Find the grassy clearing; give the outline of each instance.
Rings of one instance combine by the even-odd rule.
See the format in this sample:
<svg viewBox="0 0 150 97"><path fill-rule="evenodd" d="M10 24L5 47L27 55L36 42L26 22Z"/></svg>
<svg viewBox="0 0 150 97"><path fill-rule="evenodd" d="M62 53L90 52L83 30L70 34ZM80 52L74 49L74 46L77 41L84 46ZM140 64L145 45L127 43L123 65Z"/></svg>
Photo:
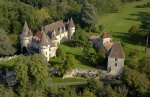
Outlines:
<svg viewBox="0 0 150 97"><path fill-rule="evenodd" d="M75 57L74 64L75 62L75 68L84 68L91 69L95 69L95 68L93 65L92 67L88 60L82 57L82 48L76 47L72 47L71 43L70 42L66 42L59 45L59 46L64 52L68 53L72 53ZM55 64L59 63L60 62L59 58L55 57L57 58L51 58L50 60L50 64L54 65ZM95 51L93 48L89 51L91 52L95 52Z"/></svg>
<svg viewBox="0 0 150 97"><path fill-rule="evenodd" d="M52 80L53 83L60 83L73 82L83 82L88 80L85 79L73 78L65 78L63 79L59 77L53 77Z"/></svg>
<svg viewBox="0 0 150 97"><path fill-rule="evenodd" d="M82 48L76 47L72 47L70 42L66 42L64 43L59 45L59 46L63 51L67 53L71 53L74 54L75 58L75 62L74 60L75 64L75 68L81 68L94 69L95 67L94 66L92 67L90 63L89 64L88 60L82 57ZM89 51L91 52L95 52L95 51L93 48Z"/></svg>
<svg viewBox="0 0 150 97"><path fill-rule="evenodd" d="M100 17L99 18L99 24L98 22L97 26L101 24L102 24L104 28L104 33L105 31L109 33L113 40L114 41L119 41L123 44L123 48L125 52L126 56L126 58L128 58L127 56L129 52L133 49L138 49L140 51L139 58L142 58L144 56L150 56L150 47L145 55L145 52L144 54L145 46L145 42L141 41L141 43L133 43L129 38L128 31L132 25L141 24L141 20L145 15L146 13L150 12L150 8L134 8L134 6L139 5L141 5L147 3L149 1L150 3L150 0L144 0L140 2L138 2L128 3L124 5L124 7L120 12L116 13L112 13L106 14ZM87 33L88 36L95 35L100 35L103 33Z"/></svg>
<svg viewBox="0 0 150 97"><path fill-rule="evenodd" d="M6 61L4 61L0 62L0 67L2 67L11 68L12 66L12 69L15 64L15 62L17 58L14 58Z"/></svg>

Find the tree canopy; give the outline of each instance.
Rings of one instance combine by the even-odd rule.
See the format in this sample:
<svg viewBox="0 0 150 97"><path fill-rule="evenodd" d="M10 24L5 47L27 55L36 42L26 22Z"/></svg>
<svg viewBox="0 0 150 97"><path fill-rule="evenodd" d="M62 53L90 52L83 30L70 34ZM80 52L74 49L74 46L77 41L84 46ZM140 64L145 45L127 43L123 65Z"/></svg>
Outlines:
<svg viewBox="0 0 150 97"><path fill-rule="evenodd" d="M49 75L47 69L48 71L48 64L46 60L45 61L44 56L37 54L35 54L31 56L20 56L19 60L18 58L15 65L15 71L16 77L19 82L18 88L18 92L19 92L21 96L24 96L30 92L30 91L39 92L39 94L42 94L49 86L50 81L49 79Z"/></svg>
<svg viewBox="0 0 150 97"><path fill-rule="evenodd" d="M12 55L16 52L15 51L14 47L13 47L11 42L8 36L7 35L7 34L4 29L0 28L0 35L1 33L0 40L0 56L11 55Z"/></svg>

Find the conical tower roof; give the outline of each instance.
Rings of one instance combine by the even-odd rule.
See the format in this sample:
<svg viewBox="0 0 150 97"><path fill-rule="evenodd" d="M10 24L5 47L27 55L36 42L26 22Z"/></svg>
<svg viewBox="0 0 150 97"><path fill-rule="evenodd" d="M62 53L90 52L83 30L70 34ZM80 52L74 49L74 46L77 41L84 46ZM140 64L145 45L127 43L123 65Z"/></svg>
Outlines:
<svg viewBox="0 0 150 97"><path fill-rule="evenodd" d="M42 34L41 39L39 44L40 46L44 46L49 45L48 37L47 36L45 32L42 32Z"/></svg>
<svg viewBox="0 0 150 97"><path fill-rule="evenodd" d="M72 17L71 18L69 23L69 27L75 27Z"/></svg>
<svg viewBox="0 0 150 97"><path fill-rule="evenodd" d="M26 21L25 21L23 29L21 35L23 37L28 37L30 32L30 34L31 34L28 26Z"/></svg>
<svg viewBox="0 0 150 97"><path fill-rule="evenodd" d="M26 21L25 21L23 29L22 33L23 32L28 32L29 30L29 28Z"/></svg>

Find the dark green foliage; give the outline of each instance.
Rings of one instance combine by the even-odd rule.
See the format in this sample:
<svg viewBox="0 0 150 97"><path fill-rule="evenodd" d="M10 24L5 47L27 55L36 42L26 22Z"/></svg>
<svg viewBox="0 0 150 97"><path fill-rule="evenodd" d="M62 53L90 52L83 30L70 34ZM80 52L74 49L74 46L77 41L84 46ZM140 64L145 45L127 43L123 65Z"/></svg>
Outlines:
<svg viewBox="0 0 150 97"><path fill-rule="evenodd" d="M100 62L101 65L104 65L106 57L105 51L103 46L100 46L98 49L98 55Z"/></svg>
<svg viewBox="0 0 150 97"><path fill-rule="evenodd" d="M143 58L139 61L139 71L142 72L146 73L150 80L150 57L145 57Z"/></svg>
<svg viewBox="0 0 150 97"><path fill-rule="evenodd" d="M104 29L103 26L104 25L99 25L98 28L101 33Z"/></svg>
<svg viewBox="0 0 150 97"><path fill-rule="evenodd" d="M17 59L15 66L15 71L16 77L19 82L19 85L17 87L18 90L17 90L21 96L25 96L25 95L29 96L30 95L34 95L38 92L39 95L43 95L43 94L48 88L50 82L48 73L47 69L48 71L48 64L46 60L45 61L44 56L36 54L32 55L34 56L30 56L24 57L26 56L20 56L19 59Z"/></svg>
<svg viewBox="0 0 150 97"><path fill-rule="evenodd" d="M131 40L138 42L140 39L140 29L139 25L133 25L129 30L129 32L128 30Z"/></svg>
<svg viewBox="0 0 150 97"><path fill-rule="evenodd" d="M75 31L77 32L73 34L71 41L73 42L73 46L81 47L85 47L83 46L86 45L87 40L88 42L87 37L84 33L86 33L85 30L80 29L82 28L79 28Z"/></svg>
<svg viewBox="0 0 150 97"><path fill-rule="evenodd" d="M88 85L89 86L87 86L89 90L90 91L95 94L98 87L97 82L95 79L89 79L88 81L87 79Z"/></svg>
<svg viewBox="0 0 150 97"><path fill-rule="evenodd" d="M90 32L91 32L91 28L97 23L98 19L96 15L95 9L94 9L93 5L87 2L85 2L81 11L82 17L81 17L84 24L83 26L88 27L87 31Z"/></svg>
<svg viewBox="0 0 150 97"><path fill-rule="evenodd" d="M56 56L59 57L63 54L62 49L61 48L57 48L56 52Z"/></svg>
<svg viewBox="0 0 150 97"><path fill-rule="evenodd" d="M5 30L0 28L0 36L1 34L0 41L0 56L13 55L15 51L14 46L13 48L12 44L7 35L7 31L6 33Z"/></svg>
<svg viewBox="0 0 150 97"><path fill-rule="evenodd" d="M129 55L127 56L131 57L136 56L136 58L139 54L139 50L137 49L132 49L129 53Z"/></svg>
<svg viewBox="0 0 150 97"><path fill-rule="evenodd" d="M93 66L94 65L97 66L99 61L99 58L97 54L90 54L89 59L89 60Z"/></svg>
<svg viewBox="0 0 150 97"><path fill-rule="evenodd" d="M150 13L147 13L145 17L141 22L142 24L141 23L141 27L143 31L144 32L145 32L146 37L147 35L146 41L145 54L147 51L148 46L149 42L148 44L149 40L150 32Z"/></svg>
<svg viewBox="0 0 150 97"><path fill-rule="evenodd" d="M122 77L123 82L127 84L126 85L129 87L129 94L133 96L141 96L148 92L149 80L147 77L148 76L144 73L142 73L136 70L128 68L129 67L125 67L125 71Z"/></svg>
<svg viewBox="0 0 150 97"><path fill-rule="evenodd" d="M61 56L59 56L60 60L61 60L60 64L55 64L54 67L60 72L56 73L60 76L63 76L65 74L69 71L71 71L74 67L75 63L74 65L74 58L75 60L74 55L70 54L67 54L63 52Z"/></svg>

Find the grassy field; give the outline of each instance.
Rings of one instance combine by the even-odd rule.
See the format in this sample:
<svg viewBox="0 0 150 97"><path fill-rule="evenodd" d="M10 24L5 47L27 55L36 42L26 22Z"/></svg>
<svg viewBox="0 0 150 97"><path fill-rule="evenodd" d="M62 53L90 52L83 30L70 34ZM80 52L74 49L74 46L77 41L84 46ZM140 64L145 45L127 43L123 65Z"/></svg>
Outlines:
<svg viewBox="0 0 150 97"><path fill-rule="evenodd" d="M15 66L15 60L18 58L14 58L7 61L4 61L0 62L0 67L13 68L14 64Z"/></svg>
<svg viewBox="0 0 150 97"><path fill-rule="evenodd" d="M84 59L82 56L82 49L78 47L72 47L70 42L66 42L59 45L59 46L63 51L67 53L72 53L75 57L75 61L74 59L75 64L75 68L84 68L91 69L95 69L95 67L94 66L90 66L92 65L87 61L89 60ZM50 64L53 64L51 65L56 64L60 62L58 58L53 58L55 59L50 59ZM89 50L92 52L95 52L94 49Z"/></svg>
<svg viewBox="0 0 150 97"><path fill-rule="evenodd" d="M63 79L59 77L53 77L52 80L53 83L59 83L72 82L83 82L88 80L85 79L73 78L67 78Z"/></svg>
<svg viewBox="0 0 150 97"><path fill-rule="evenodd" d="M130 51L131 50L136 48L137 49L140 51L140 55L139 58L142 58L144 56L150 56L150 47L145 55L145 52L144 54L145 46L145 42L141 41L141 43L134 43L131 41L129 39L128 31L132 25L141 24L141 20L145 15L146 13L150 12L150 8L134 8L134 6L144 4L149 1L150 3L150 0L144 0L140 2L138 2L128 3L124 5L124 7L120 12L116 13L112 13L106 14L100 17L99 18L99 24L98 22L97 26L101 24L102 24L104 28L103 32L108 32L114 41L118 41L122 43L123 44L123 48L125 52L126 56L126 58L128 58L127 56ZM87 33L88 36L95 35L100 35L103 33Z"/></svg>

